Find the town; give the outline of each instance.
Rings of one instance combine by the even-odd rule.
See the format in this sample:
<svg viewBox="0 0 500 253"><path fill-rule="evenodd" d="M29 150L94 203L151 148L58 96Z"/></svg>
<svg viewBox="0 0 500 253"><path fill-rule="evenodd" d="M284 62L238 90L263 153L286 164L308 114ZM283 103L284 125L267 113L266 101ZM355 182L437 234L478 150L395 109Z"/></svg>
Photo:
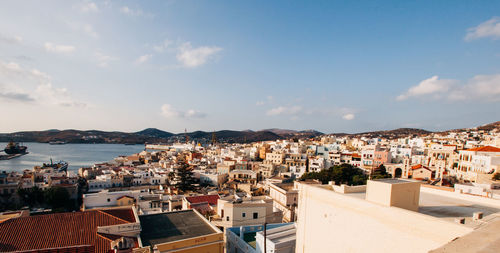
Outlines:
<svg viewBox="0 0 500 253"><path fill-rule="evenodd" d="M53 249L86 252L254 252L323 252L332 246L341 252L351 251L378 252L389 251L422 252L460 252L462 245L467 244L473 249L497 247L493 239L497 240L500 210L500 128L498 122L487 128L476 128L395 138L371 136L346 136L324 135L313 138L297 138L249 143L218 143L215 134L210 143L201 144L186 137L184 141L170 144L145 144L145 150L140 153L117 157L111 161L80 168L77 172L59 169L55 166L45 165L21 172L1 172L0 187L2 209L0 227L0 251L32 252ZM488 242L474 239L488 233ZM62 230L62 239L51 239ZM366 241L371 243L356 244L353 240ZM25 243L25 238L36 238L29 243ZM331 237L328 231L335 231L336 236ZM369 224L369 230L360 229Z"/></svg>

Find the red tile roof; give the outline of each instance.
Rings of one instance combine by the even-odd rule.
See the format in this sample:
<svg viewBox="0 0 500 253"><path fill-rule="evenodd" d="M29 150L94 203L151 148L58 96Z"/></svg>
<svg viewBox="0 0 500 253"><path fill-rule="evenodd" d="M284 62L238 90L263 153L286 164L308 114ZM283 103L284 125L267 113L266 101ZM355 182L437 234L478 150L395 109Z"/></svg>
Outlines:
<svg viewBox="0 0 500 253"><path fill-rule="evenodd" d="M90 245L77 245L79 246L74 246L57 248L53 248L40 250L35 250L19 251L16 253L91 253L96 252L94 246Z"/></svg>
<svg viewBox="0 0 500 253"><path fill-rule="evenodd" d="M133 223L137 221L136 220L133 212L132 209L128 208L124 209L119 208L121 209L115 209L99 210L101 211L108 214L123 220L127 222Z"/></svg>
<svg viewBox="0 0 500 253"><path fill-rule="evenodd" d="M209 203L203 202L205 203L201 203L191 204L191 208L196 210L202 214L206 214L212 212L213 210L210 205L207 204Z"/></svg>
<svg viewBox="0 0 500 253"><path fill-rule="evenodd" d="M482 146L484 147L480 147L464 150L466 151L470 151L487 152L500 152L500 148L498 148L491 146Z"/></svg>
<svg viewBox="0 0 500 253"><path fill-rule="evenodd" d="M131 209L98 210L92 210L80 212L49 214L36 216L24 217L8 220L0 224L0 252L43 250L45 251L52 248L70 248L91 246L95 248L95 252L108 252L111 248L109 239L98 235L97 232L97 227L130 223L136 219L129 217L130 213L134 214Z"/></svg>
<svg viewBox="0 0 500 253"><path fill-rule="evenodd" d="M219 195L202 195L200 196L186 197L186 200L192 204L207 202L208 202L209 205L217 205L217 200L220 198Z"/></svg>

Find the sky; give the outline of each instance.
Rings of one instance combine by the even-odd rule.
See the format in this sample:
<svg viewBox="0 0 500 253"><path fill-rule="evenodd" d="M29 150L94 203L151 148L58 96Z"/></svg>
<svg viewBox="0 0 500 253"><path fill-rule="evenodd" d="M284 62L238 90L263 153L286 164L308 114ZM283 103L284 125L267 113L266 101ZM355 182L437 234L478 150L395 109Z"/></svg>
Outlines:
<svg viewBox="0 0 500 253"><path fill-rule="evenodd" d="M478 126L500 120L500 1L167 1L41 1L7 0L0 3L0 132L55 129L91 129L132 132L152 127L172 132L259 129L280 128L300 130L313 129L328 133L349 133L410 127L434 131Z"/></svg>

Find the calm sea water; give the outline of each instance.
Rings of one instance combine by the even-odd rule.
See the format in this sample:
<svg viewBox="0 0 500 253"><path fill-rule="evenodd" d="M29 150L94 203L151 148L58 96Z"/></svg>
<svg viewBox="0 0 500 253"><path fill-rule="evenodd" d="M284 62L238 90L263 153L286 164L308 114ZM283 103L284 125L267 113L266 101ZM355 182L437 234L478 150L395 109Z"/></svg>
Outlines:
<svg viewBox="0 0 500 253"><path fill-rule="evenodd" d="M34 166L41 165L44 163L49 163L51 158L55 162L63 160L69 163L69 170L76 171L81 167L90 166L96 163L110 161L114 158L121 155L130 155L144 150L144 145L105 144L75 144L53 145L42 143L23 143L23 145L27 146L29 154L9 160L0 160L0 170L15 171L22 171L26 169L31 170ZM1 154L5 154L3 150L7 144L0 142L0 150L2 150Z"/></svg>

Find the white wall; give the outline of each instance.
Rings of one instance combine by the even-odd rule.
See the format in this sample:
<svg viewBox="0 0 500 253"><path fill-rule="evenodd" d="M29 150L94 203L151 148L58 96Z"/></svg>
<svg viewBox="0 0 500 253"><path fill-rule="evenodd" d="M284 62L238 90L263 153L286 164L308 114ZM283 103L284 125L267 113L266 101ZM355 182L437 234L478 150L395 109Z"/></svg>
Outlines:
<svg viewBox="0 0 500 253"><path fill-rule="evenodd" d="M387 207L368 202L362 199L347 196L324 188L304 185L300 193L296 252L427 252L471 231L472 229L415 212L393 207Z"/></svg>

